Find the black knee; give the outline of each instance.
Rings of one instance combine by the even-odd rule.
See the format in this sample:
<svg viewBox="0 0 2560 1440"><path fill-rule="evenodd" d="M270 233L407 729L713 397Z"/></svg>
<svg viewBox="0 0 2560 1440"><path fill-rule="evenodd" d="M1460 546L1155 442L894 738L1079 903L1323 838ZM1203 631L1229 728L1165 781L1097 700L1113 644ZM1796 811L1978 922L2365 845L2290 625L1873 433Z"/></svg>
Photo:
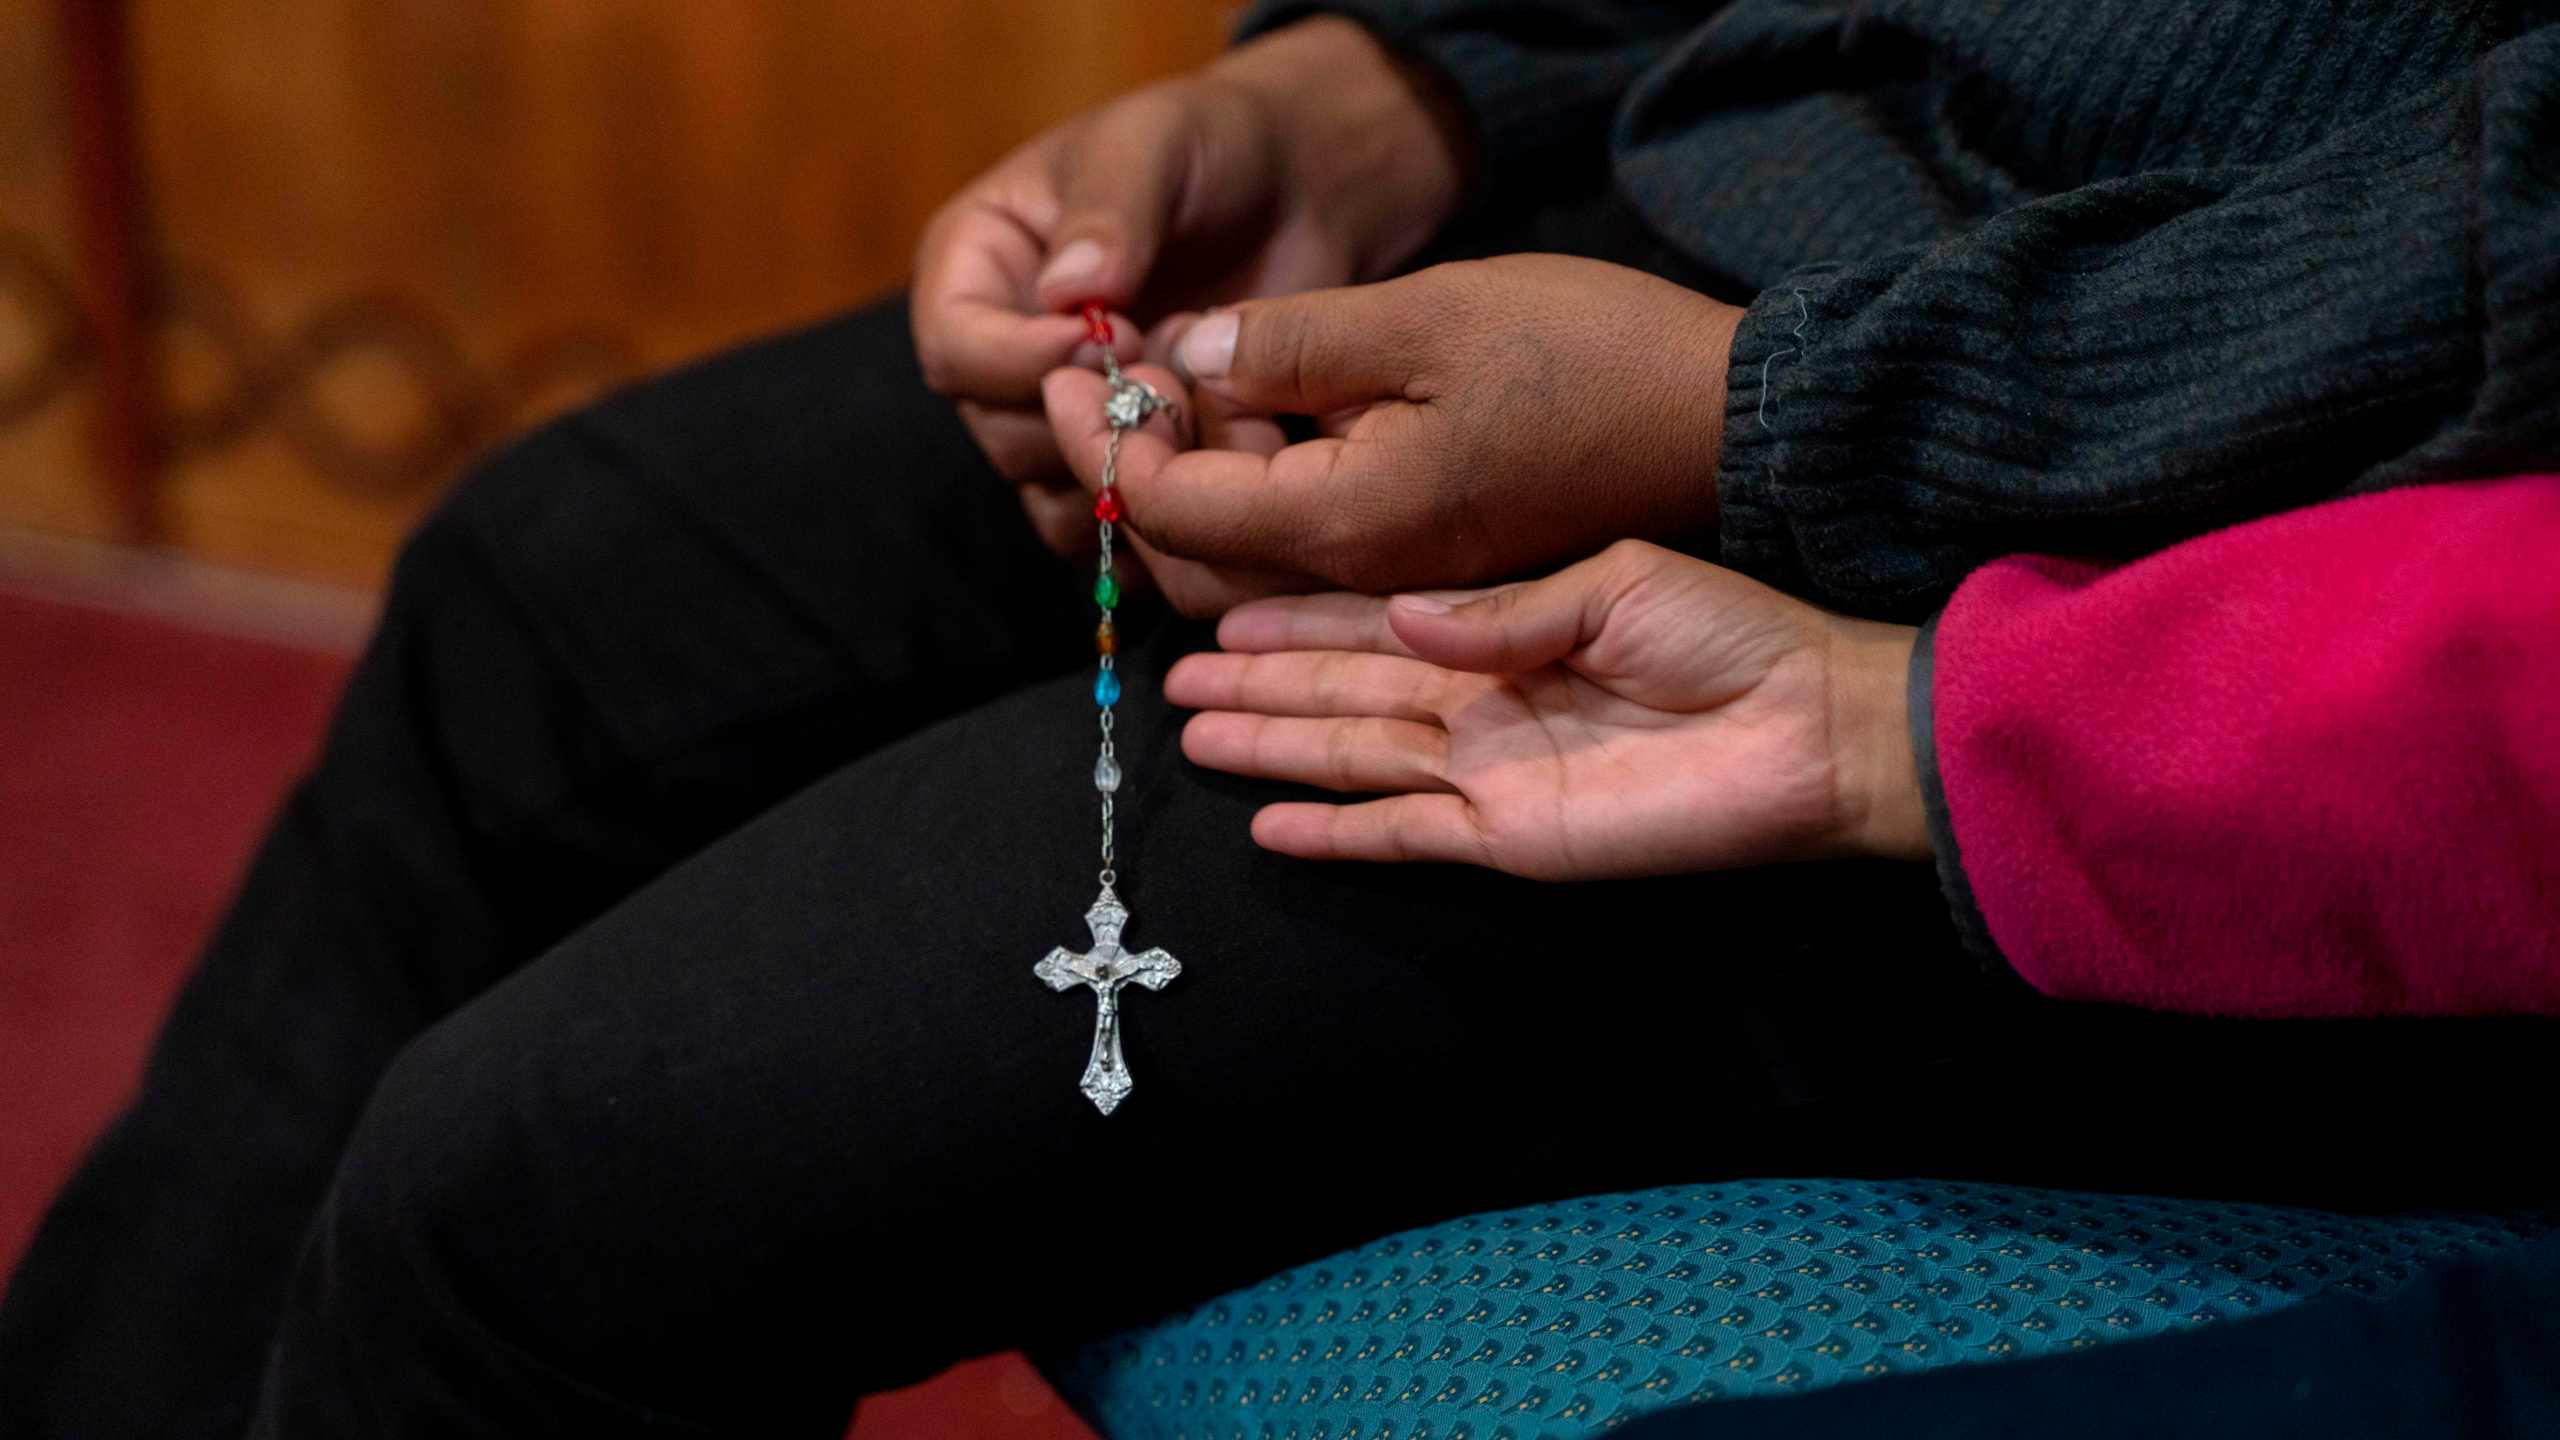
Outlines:
<svg viewBox="0 0 2560 1440"><path fill-rule="evenodd" d="M376 628L342 701L322 767L341 790L368 795L373 806L403 810L397 822L429 837L445 827L467 847L509 832L556 807L575 775L612 762L611 748L588 722L593 702L577 668L575 634L607 622L581 609L608 603L573 598L596 590L576 573L599 562L555 537L576 531L578 515L609 507L616 479L580 444L573 419L528 434L482 462L421 524L399 553Z"/></svg>
<svg viewBox="0 0 2560 1440"><path fill-rule="evenodd" d="M622 461L597 445L583 411L554 421L507 443L475 464L425 517L399 550L385 602L384 625L473 631L523 621L528 577L536 573L563 574L573 586L604 559L579 539L603 529L631 488Z"/></svg>
<svg viewBox="0 0 2560 1440"><path fill-rule="evenodd" d="M337 1433L340 1418L405 1416L415 1425L461 1407L512 1432L578 1430L601 1419L632 1420L618 1393L632 1381L621 1364L622 1338L597 1325L575 1265L577 1217L564 1212L540 1177L566 1137L527 1134L518 1054L499 1053L500 1038L465 1012L414 1041L385 1073L347 1147L300 1261L270 1363L268 1409L302 1414L304 1423L278 1425L279 1433Z"/></svg>

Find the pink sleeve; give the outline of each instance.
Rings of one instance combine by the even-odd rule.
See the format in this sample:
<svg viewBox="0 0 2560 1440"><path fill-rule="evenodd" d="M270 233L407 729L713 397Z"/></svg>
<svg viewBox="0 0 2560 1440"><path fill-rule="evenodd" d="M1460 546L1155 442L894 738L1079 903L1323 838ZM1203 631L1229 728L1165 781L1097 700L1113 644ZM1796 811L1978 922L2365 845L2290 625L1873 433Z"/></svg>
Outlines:
<svg viewBox="0 0 2560 1440"><path fill-rule="evenodd" d="M2001 560L1972 575L1935 624L1924 677L1942 858L1994 945L2026 982L2055 997L2244 1016L2560 1013L2560 475L2395 490L2258 520L2117 568L2037 556Z"/></svg>

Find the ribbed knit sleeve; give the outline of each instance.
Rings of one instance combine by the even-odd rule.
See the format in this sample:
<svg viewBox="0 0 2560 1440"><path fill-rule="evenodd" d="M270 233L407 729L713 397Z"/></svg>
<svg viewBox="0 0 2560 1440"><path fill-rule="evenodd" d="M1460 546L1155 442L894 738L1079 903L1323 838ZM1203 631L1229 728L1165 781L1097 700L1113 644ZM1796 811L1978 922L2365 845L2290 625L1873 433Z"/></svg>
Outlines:
<svg viewBox="0 0 2560 1440"><path fill-rule="evenodd" d="M1336 13L1363 23L1392 48L1433 66L1446 78L1472 118L1480 141L1479 188L1498 192L1508 185L1533 184L1550 165L1579 170L1584 181L1603 173L1608 123L1622 96L1680 37L1719 7L1713 0L1262 0L1248 10L1238 32L1244 38L1314 14Z"/></svg>
<svg viewBox="0 0 2560 1440"><path fill-rule="evenodd" d="M2439 82L2279 160L2128 173L2018 204L1951 236L1795 270L1757 296L1734 344L1721 477L1724 558L1738 568L1848 611L1917 618L1987 558L2018 551L2135 554L2207 528L2337 495L2560 462L2560 26L2511 39Z"/></svg>
<svg viewBox="0 0 2560 1440"><path fill-rule="evenodd" d="M1914 661L1914 716L1941 869L1962 930L2036 989L2059 998L2227 1016L2560 1014L2560 475L2407 488L2319 505L2215 532L2119 567L2030 555L1996 561L1963 582Z"/></svg>

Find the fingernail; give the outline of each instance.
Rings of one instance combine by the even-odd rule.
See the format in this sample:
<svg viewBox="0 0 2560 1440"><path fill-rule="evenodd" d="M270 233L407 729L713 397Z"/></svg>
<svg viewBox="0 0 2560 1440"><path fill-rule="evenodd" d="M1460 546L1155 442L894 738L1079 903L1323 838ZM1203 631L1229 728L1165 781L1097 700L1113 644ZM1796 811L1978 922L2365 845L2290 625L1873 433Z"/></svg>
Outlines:
<svg viewBox="0 0 2560 1440"><path fill-rule="evenodd" d="M1201 319L1184 334L1175 350L1178 367L1194 378L1213 379L1225 377L1231 369L1237 342L1239 319L1235 312L1212 312Z"/></svg>
<svg viewBox="0 0 2560 1440"><path fill-rule="evenodd" d="M1410 613L1429 616L1449 614L1452 608L1448 603L1429 596L1408 594L1394 597L1390 606L1401 608Z"/></svg>
<svg viewBox="0 0 2560 1440"><path fill-rule="evenodd" d="M1090 239L1079 239L1068 244L1055 255L1041 273L1038 284L1044 291L1075 286L1093 279L1100 271L1104 258L1103 250L1099 243Z"/></svg>

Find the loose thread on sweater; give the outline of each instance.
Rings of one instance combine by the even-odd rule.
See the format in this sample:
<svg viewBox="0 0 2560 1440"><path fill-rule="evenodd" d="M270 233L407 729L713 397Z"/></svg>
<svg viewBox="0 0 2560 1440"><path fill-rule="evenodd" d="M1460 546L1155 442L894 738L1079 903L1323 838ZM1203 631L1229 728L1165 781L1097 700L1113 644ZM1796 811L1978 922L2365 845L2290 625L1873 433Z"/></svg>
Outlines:
<svg viewBox="0 0 2560 1440"><path fill-rule="evenodd" d="M1762 392L1759 401L1757 415L1759 425L1764 430L1769 429L1766 414L1770 368L1776 359L1801 353L1801 345L1791 345L1773 352L1764 359L1761 381ZM1790 332L1790 338L1800 341L1804 330L1809 323L1809 304L1801 288L1791 285L1790 289L1798 301L1800 313L1799 321Z"/></svg>

